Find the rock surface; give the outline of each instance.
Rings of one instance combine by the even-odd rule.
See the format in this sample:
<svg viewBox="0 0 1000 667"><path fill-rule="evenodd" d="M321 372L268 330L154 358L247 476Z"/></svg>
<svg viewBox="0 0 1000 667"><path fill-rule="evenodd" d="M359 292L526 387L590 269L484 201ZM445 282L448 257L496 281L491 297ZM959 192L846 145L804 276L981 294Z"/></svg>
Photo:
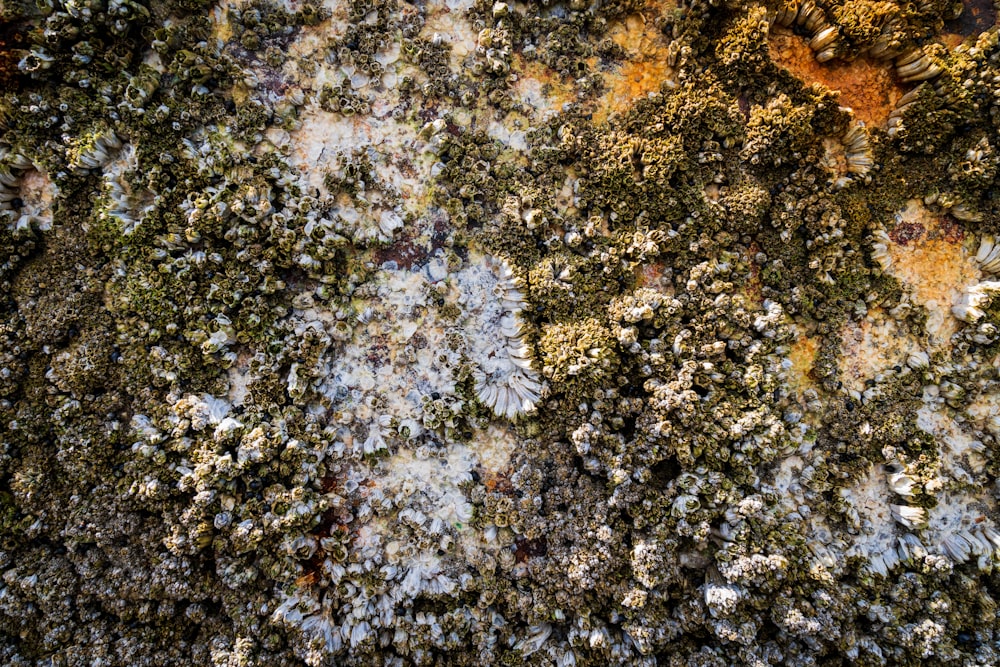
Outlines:
<svg viewBox="0 0 1000 667"><path fill-rule="evenodd" d="M995 145L1000 145L1000 31L990 2L844 0L759 2L395 0L222 0L0 0L0 663L7 665L994 665L1000 662L1000 485L1000 206Z"/></svg>

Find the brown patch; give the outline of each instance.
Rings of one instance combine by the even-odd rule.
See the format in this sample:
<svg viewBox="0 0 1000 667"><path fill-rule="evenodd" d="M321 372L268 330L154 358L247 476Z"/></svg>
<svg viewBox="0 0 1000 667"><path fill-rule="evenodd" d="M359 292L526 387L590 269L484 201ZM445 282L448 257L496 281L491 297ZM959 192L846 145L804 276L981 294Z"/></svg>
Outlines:
<svg viewBox="0 0 1000 667"><path fill-rule="evenodd" d="M380 265L390 261L395 262L399 268L409 270L415 265L419 264L427 258L428 254L425 249L417 245L412 238L397 241L387 247L379 249L375 254L375 262Z"/></svg>
<svg viewBox="0 0 1000 667"><path fill-rule="evenodd" d="M321 490L323 494L334 492L339 486L339 480L334 476L327 476L320 479Z"/></svg>
<svg viewBox="0 0 1000 667"><path fill-rule="evenodd" d="M515 560L520 563L526 562L529 558L541 557L547 555L547 541L544 536L534 539L528 539L520 536L515 539Z"/></svg>
<svg viewBox="0 0 1000 667"><path fill-rule="evenodd" d="M940 238L949 243L956 243L960 244L964 242L965 236L965 230L961 223L952 217L948 216L939 220L939 226Z"/></svg>
<svg viewBox="0 0 1000 667"><path fill-rule="evenodd" d="M303 588L312 586L318 583L320 574L318 569L310 569L307 573L298 578L295 583L296 587ZM306 564L311 568L312 563Z"/></svg>
<svg viewBox="0 0 1000 667"><path fill-rule="evenodd" d="M388 246L377 250L374 254L374 260L380 265L390 261L396 262L398 268L409 270L426 262L436 251L443 246L450 230L448 218L444 215L435 215L432 222L433 227L418 236L412 236L399 239Z"/></svg>
<svg viewBox="0 0 1000 667"><path fill-rule="evenodd" d="M996 12L992 0L964 0L962 13L955 19L945 22L944 32L959 36L961 38L979 34L992 27L996 21Z"/></svg>
<svg viewBox="0 0 1000 667"><path fill-rule="evenodd" d="M25 24L19 23L6 23L0 20L0 89L5 89L16 81L19 75L18 64L20 60L25 54L24 50L28 48L28 30Z"/></svg>
<svg viewBox="0 0 1000 667"><path fill-rule="evenodd" d="M878 63L864 59L847 62L818 63L814 53L802 37L775 29L769 36L769 48L772 59L806 84L819 83L840 93L840 104L853 109L855 117L873 126L882 126L905 90L895 81L890 63Z"/></svg>
<svg viewBox="0 0 1000 667"><path fill-rule="evenodd" d="M485 470L482 474L483 484L488 491L507 495L512 494L514 490L511 482L508 476L504 473Z"/></svg>
<svg viewBox="0 0 1000 667"><path fill-rule="evenodd" d="M737 98L737 104L740 111L743 115L745 120L749 120L751 111L751 107L749 99L746 93L740 93Z"/></svg>
<svg viewBox="0 0 1000 667"><path fill-rule="evenodd" d="M905 246L911 242L922 238L926 231L925 227L918 222L900 222L889 234L890 239L895 243Z"/></svg>

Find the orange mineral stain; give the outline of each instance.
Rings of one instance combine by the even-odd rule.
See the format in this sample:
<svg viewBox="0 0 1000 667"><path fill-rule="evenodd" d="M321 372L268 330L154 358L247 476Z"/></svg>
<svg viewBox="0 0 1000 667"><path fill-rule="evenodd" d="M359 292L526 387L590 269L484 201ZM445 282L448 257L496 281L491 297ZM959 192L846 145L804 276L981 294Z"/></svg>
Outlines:
<svg viewBox="0 0 1000 667"><path fill-rule="evenodd" d="M959 228L929 211L918 201L910 201L904 210L898 213L896 226L888 232L893 243L886 246L892 262L889 272L912 290L913 300L928 309L928 332L939 342L947 341L957 328L957 323L950 313L951 306L965 287L979 281L981 274L972 257L963 246L963 236Z"/></svg>
<svg viewBox="0 0 1000 667"><path fill-rule="evenodd" d="M814 386L811 374L819 347L819 339L808 336L802 336L790 346L788 358L791 363L787 377L789 385L795 393L800 394L807 389Z"/></svg>
<svg viewBox="0 0 1000 667"><path fill-rule="evenodd" d="M610 115L624 111L631 107L635 101L653 92L658 92L664 82L673 79L673 70L668 64L669 56L668 51L669 41L643 13L635 13L613 26L610 31L610 38L627 53L627 62L604 77L608 90L602 97L593 118L598 122L604 122ZM660 5L673 3L651 3L649 7L658 13L666 8Z"/></svg>
<svg viewBox="0 0 1000 667"><path fill-rule="evenodd" d="M883 125L899 99L905 91L895 80L891 64L887 62L881 63L860 59L850 62L837 61L825 63L819 63L804 38L791 33L774 30L769 37L769 50L773 61L806 84L819 83L831 90L840 91L840 105L853 109L855 117L870 125L877 126Z"/></svg>

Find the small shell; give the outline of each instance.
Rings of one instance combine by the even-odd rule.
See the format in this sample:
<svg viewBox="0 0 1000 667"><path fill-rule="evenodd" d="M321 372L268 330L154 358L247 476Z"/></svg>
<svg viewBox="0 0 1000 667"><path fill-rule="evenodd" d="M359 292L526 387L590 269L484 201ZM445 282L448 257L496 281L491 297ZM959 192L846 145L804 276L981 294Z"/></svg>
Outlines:
<svg viewBox="0 0 1000 667"><path fill-rule="evenodd" d="M809 43L811 49L818 52L827 48L835 42L839 36L839 29L837 26L829 25L816 32Z"/></svg>
<svg viewBox="0 0 1000 667"><path fill-rule="evenodd" d="M890 510L893 517L896 521L907 528L914 529L923 523L926 519L926 510L922 508L911 506L890 504Z"/></svg>

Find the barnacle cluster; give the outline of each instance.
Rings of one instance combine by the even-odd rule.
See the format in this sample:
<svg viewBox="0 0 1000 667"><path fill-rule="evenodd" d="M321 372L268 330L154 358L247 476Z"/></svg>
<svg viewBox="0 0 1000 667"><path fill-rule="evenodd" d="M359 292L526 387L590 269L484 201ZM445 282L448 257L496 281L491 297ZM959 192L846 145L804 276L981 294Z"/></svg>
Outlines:
<svg viewBox="0 0 1000 667"><path fill-rule="evenodd" d="M341 2L60 0L0 4L0 661L4 664L533 665L996 664L1000 659L996 596L1000 595L1000 203L996 148L1000 139L1000 29L990 2L864 0L531 2L363 0Z"/></svg>

